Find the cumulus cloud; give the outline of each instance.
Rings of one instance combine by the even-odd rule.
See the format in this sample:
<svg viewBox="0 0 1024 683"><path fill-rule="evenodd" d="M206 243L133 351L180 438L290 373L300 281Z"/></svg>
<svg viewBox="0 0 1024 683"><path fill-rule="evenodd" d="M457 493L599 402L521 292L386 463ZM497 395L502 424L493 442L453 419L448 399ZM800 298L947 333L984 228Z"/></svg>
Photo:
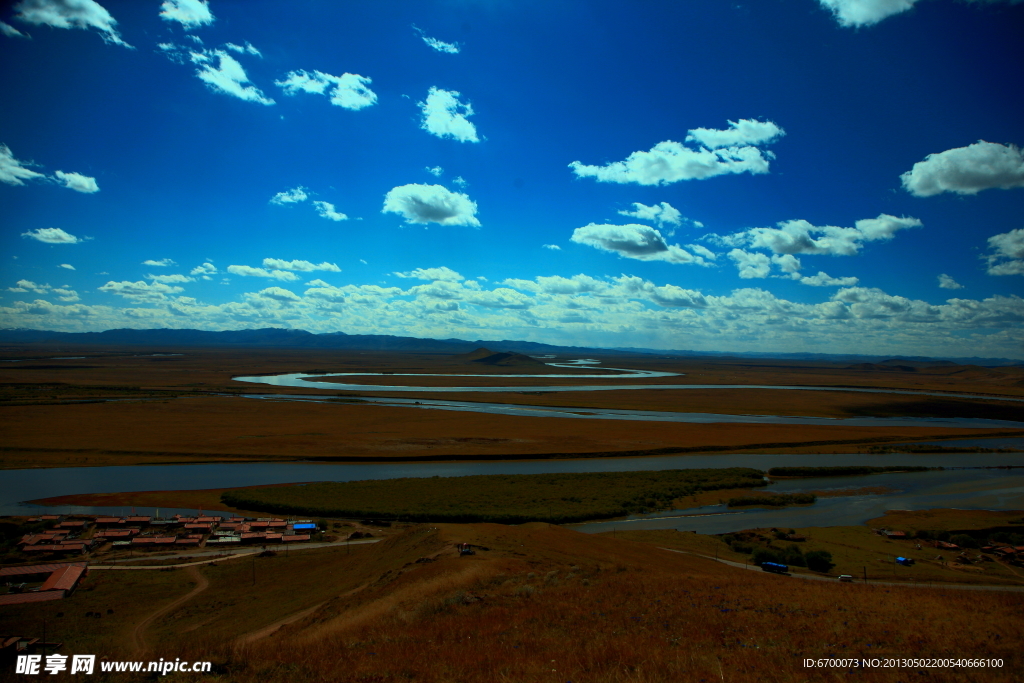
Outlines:
<svg viewBox="0 0 1024 683"><path fill-rule="evenodd" d="M465 179L458 175L452 182L457 186L464 189L469 183Z"/></svg>
<svg viewBox="0 0 1024 683"><path fill-rule="evenodd" d="M50 244L74 244L83 241L88 238L79 238L59 228L41 228L35 230L22 233L22 237L27 237L42 242Z"/></svg>
<svg viewBox="0 0 1024 683"><path fill-rule="evenodd" d="M328 95L332 104L351 110L359 110L377 103L377 95L367 87L373 79L356 74L346 73L340 76L335 76L318 71L297 70L288 73L284 79L274 83L280 87L289 95L294 95L300 92Z"/></svg>
<svg viewBox="0 0 1024 683"><path fill-rule="evenodd" d="M815 226L804 220L792 220L778 223L779 228L753 228L719 240L728 244L746 244L753 248L765 248L777 254L807 254L856 255L865 241L890 240L898 230L922 226L922 221L911 217L897 217L881 213L877 218L858 220L853 228L830 226Z"/></svg>
<svg viewBox="0 0 1024 683"><path fill-rule="evenodd" d="M994 188L1007 189L1024 187L1024 153L1016 146L980 141L966 147L956 148L929 155L922 161L915 163L912 169L901 176L903 187L913 195L921 197L933 196L945 192L973 195L982 190Z"/></svg>
<svg viewBox="0 0 1024 683"><path fill-rule="evenodd" d="M940 274L938 277L939 287L945 289L962 289L963 285L959 284L954 278L946 274Z"/></svg>
<svg viewBox="0 0 1024 683"><path fill-rule="evenodd" d="M669 245L659 231L646 225L632 224L622 225L590 224L575 230L571 238L573 242L583 244L614 253L620 256L645 261L664 261L672 263L695 263L699 265L709 265L702 257L694 255L677 245Z"/></svg>
<svg viewBox="0 0 1024 683"><path fill-rule="evenodd" d="M666 224L677 226L681 223L682 217L681 213L667 202L663 202L653 206L648 206L634 201L632 211L628 210L621 210L617 212L621 215L632 217L642 220L656 222L660 227Z"/></svg>
<svg viewBox="0 0 1024 683"><path fill-rule="evenodd" d="M151 284L144 281L133 282L127 281L118 282L110 281L97 289L99 291L117 295L137 303L156 303L166 301L167 295L182 292L183 288L155 282Z"/></svg>
<svg viewBox="0 0 1024 683"><path fill-rule="evenodd" d="M0 182L11 185L24 185L24 180L29 180L37 178L45 178L44 174L34 171L25 166L35 165L30 162L20 161L14 157L12 152L6 144L0 144Z"/></svg>
<svg viewBox="0 0 1024 683"><path fill-rule="evenodd" d="M911 9L918 0L819 0L822 6L832 12L840 25L847 27L855 27L872 25L888 17Z"/></svg>
<svg viewBox="0 0 1024 683"><path fill-rule="evenodd" d="M177 22L187 29L192 29L213 23L214 17L209 8L207 0L164 0L161 6L160 16L163 20Z"/></svg>
<svg viewBox="0 0 1024 683"><path fill-rule="evenodd" d="M336 264L325 262L318 264L314 264L308 261L302 260L295 260L289 261L271 258L264 258L263 265L266 268L306 272L319 271L341 272L341 270Z"/></svg>
<svg viewBox="0 0 1024 683"><path fill-rule="evenodd" d="M459 102L460 93L456 91L449 91L434 87L430 87L426 101L417 103L422 112L421 128L440 138L450 138L463 142L480 142L475 126L466 118L473 115L472 107L468 104Z"/></svg>
<svg viewBox="0 0 1024 683"><path fill-rule="evenodd" d="M8 37L17 38L30 38L30 36L18 30L14 27L4 22L0 21L0 33Z"/></svg>
<svg viewBox="0 0 1024 683"><path fill-rule="evenodd" d="M32 281L22 279L17 282L15 286L8 288L8 291L21 293L30 291L39 294L45 294L52 288L47 284L38 284Z"/></svg>
<svg viewBox="0 0 1024 683"><path fill-rule="evenodd" d="M438 281L457 282L466 279L462 275L457 272L443 266L434 268L417 268L409 272L395 272L394 275L401 278L411 278L429 281Z"/></svg>
<svg viewBox="0 0 1024 683"><path fill-rule="evenodd" d="M147 274L145 277L154 281L165 284L170 283L181 283L194 281L194 278L180 274L158 275Z"/></svg>
<svg viewBox="0 0 1024 683"><path fill-rule="evenodd" d="M334 221L343 221L349 219L346 214L336 211L335 207L332 203L317 200L313 202L319 216Z"/></svg>
<svg viewBox="0 0 1024 683"><path fill-rule="evenodd" d="M415 224L436 223L443 225L462 225L479 227L481 222L476 218L477 206L466 194L453 192L439 185L409 184L393 188L386 194L382 213L396 213L402 215L407 223Z"/></svg>
<svg viewBox="0 0 1024 683"><path fill-rule="evenodd" d="M59 264L59 266L58 267L70 270L76 270L76 269L73 265L64 263L66 264Z"/></svg>
<svg viewBox="0 0 1024 683"><path fill-rule="evenodd" d="M989 246L994 252L988 256L988 275L1024 275L1024 229L1018 229L1005 233L996 235L988 239Z"/></svg>
<svg viewBox="0 0 1024 683"><path fill-rule="evenodd" d="M823 272L819 271L815 276L807 276L798 278L798 281L803 284L813 286L840 286L847 287L855 285L860 281L857 277L850 277L834 278Z"/></svg>
<svg viewBox="0 0 1024 683"><path fill-rule="evenodd" d="M772 121L765 122L749 119L742 119L737 122L729 121L729 128L724 130L701 128L689 130L685 142L695 142L704 147L711 149L752 145L756 146L771 143L786 133Z"/></svg>
<svg viewBox="0 0 1024 683"><path fill-rule="evenodd" d="M791 254L784 254L780 255L776 254L771 257L771 261L785 273L793 275L799 272L802 266L800 260Z"/></svg>
<svg viewBox="0 0 1024 683"><path fill-rule="evenodd" d="M199 66L195 74L214 91L241 99L267 105L275 104L274 100L266 97L262 91L251 83L248 76L240 63L223 50L209 50L198 52L190 52L190 60Z"/></svg>
<svg viewBox="0 0 1024 683"><path fill-rule="evenodd" d="M278 269L270 270L241 265L231 265L226 268L227 272L242 276L271 278L286 281L294 281L300 278L292 272Z"/></svg>
<svg viewBox="0 0 1024 683"><path fill-rule="evenodd" d="M190 275L194 275L207 276L218 273L217 268L212 264L208 262L204 262L204 263L194 268L190 271ZM157 265L153 263L146 263L149 265ZM169 259L165 259L167 262Z"/></svg>
<svg viewBox="0 0 1024 683"><path fill-rule="evenodd" d="M262 53L254 46L250 42L246 41L245 45L238 45L230 42L225 44L226 48L234 52L241 54L249 54L255 56L262 57Z"/></svg>
<svg viewBox="0 0 1024 683"><path fill-rule="evenodd" d="M132 48L121 37L115 27L117 22L103 6L93 0L23 0L15 6L15 19L36 25L47 25L55 28L70 29L97 29L106 42Z"/></svg>
<svg viewBox="0 0 1024 683"><path fill-rule="evenodd" d="M766 278L770 272L771 264L770 260L768 256L760 253L747 252L737 248L729 252L729 256L735 263L739 273L739 277L744 279L761 278Z"/></svg>
<svg viewBox="0 0 1024 683"><path fill-rule="evenodd" d="M56 295L59 300L65 302L76 302L81 299L76 291L66 287L56 288L52 289L52 294Z"/></svg>
<svg viewBox="0 0 1024 683"><path fill-rule="evenodd" d="M72 172L64 172L59 170L55 172L56 178L68 188L83 193L94 193L100 191L95 178Z"/></svg>
<svg viewBox="0 0 1024 683"><path fill-rule="evenodd" d="M308 197L305 191L306 188L300 186L295 188L277 193L270 199L270 203L280 205L304 202Z"/></svg>
<svg viewBox="0 0 1024 683"><path fill-rule="evenodd" d="M692 148L671 140L660 142L650 150L633 152L625 160L602 165L586 165L579 161L568 164L577 177L593 177L600 182L633 183L644 185L663 185L685 180L702 179L725 174L749 172L757 175L769 172L769 160L775 158L771 152L763 151L756 146L769 143L785 133L775 123L742 120L735 123L730 121L730 129L720 130L699 128L688 131L686 141L698 143L700 148ZM736 141L732 146L718 146L731 140Z"/></svg>
<svg viewBox="0 0 1024 683"><path fill-rule="evenodd" d="M301 301L301 297L288 290L278 287L269 287L258 292L257 296L273 300L284 303L291 303Z"/></svg>
<svg viewBox="0 0 1024 683"><path fill-rule="evenodd" d="M142 262L142 265L145 265L153 267L168 267L173 265L177 265L176 262L169 258L164 258L166 259L156 260L148 259Z"/></svg>
<svg viewBox="0 0 1024 683"><path fill-rule="evenodd" d="M546 249L553 250L561 250L560 246L556 244L545 244L541 246Z"/></svg>
<svg viewBox="0 0 1024 683"><path fill-rule="evenodd" d="M444 173L444 169L438 165L434 167L426 167L426 171L436 177L440 177Z"/></svg>

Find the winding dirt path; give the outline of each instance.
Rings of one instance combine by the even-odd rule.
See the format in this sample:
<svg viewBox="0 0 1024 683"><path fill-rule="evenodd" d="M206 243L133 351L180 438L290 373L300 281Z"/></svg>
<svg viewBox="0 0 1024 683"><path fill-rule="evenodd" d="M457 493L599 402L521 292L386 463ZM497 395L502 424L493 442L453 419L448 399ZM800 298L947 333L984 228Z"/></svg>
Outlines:
<svg viewBox="0 0 1024 683"><path fill-rule="evenodd" d="M138 623L132 630L132 642L136 652L141 653L145 652L146 648L144 633L148 626L155 620L179 607L209 587L209 580L194 566L187 566L184 571L198 583L195 588L187 594L160 608Z"/></svg>

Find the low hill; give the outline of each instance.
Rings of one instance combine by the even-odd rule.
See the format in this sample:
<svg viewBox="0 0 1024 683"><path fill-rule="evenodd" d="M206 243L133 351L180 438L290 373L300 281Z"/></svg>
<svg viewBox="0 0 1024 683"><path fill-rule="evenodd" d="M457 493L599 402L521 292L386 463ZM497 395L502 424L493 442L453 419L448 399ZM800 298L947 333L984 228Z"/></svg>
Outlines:
<svg viewBox="0 0 1024 683"><path fill-rule="evenodd" d="M472 362L480 363L489 365L506 367L511 366L544 366L545 363L523 354L514 352L500 352L473 359Z"/></svg>

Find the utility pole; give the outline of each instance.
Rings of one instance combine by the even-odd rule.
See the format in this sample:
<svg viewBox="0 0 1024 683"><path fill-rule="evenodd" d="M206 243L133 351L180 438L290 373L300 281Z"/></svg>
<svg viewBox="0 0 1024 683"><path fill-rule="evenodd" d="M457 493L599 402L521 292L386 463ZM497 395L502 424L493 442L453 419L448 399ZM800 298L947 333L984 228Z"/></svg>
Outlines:
<svg viewBox="0 0 1024 683"><path fill-rule="evenodd" d="M252 570L252 585L255 586L256 582L256 575L255 558L255 554L253 555Z"/></svg>
<svg viewBox="0 0 1024 683"><path fill-rule="evenodd" d="M866 567L862 567L863 571L863 578L865 585L867 582L866 571Z"/></svg>

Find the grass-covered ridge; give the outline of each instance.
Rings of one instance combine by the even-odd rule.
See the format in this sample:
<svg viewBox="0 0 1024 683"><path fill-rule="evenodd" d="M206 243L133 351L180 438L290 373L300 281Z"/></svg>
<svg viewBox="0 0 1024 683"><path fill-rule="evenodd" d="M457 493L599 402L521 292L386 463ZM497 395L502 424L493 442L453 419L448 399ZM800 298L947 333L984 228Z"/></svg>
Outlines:
<svg viewBox="0 0 1024 683"><path fill-rule="evenodd" d="M609 518L670 508L675 500L703 491L766 486L762 471L749 468L723 468L628 472L534 474L524 475L485 475L314 483L300 486L243 488L225 492L220 498L225 504L238 508L282 514L318 515L336 517L399 518L404 521L525 523L532 521L567 523Z"/></svg>
<svg viewBox="0 0 1024 683"><path fill-rule="evenodd" d="M919 472L944 469L940 467L908 466L838 466L824 467L793 466L789 467L775 467L768 470L768 476L787 477L816 477L862 475L892 472Z"/></svg>

